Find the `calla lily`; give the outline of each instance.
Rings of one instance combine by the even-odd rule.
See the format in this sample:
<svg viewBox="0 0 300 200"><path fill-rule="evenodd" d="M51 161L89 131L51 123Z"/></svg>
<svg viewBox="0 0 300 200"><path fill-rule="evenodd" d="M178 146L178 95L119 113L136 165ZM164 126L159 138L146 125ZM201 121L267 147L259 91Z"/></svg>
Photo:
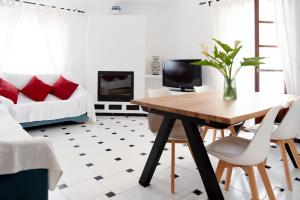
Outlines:
<svg viewBox="0 0 300 200"><path fill-rule="evenodd" d="M235 43L234 47L237 48L241 43L241 41L240 40L236 40Z"/></svg>

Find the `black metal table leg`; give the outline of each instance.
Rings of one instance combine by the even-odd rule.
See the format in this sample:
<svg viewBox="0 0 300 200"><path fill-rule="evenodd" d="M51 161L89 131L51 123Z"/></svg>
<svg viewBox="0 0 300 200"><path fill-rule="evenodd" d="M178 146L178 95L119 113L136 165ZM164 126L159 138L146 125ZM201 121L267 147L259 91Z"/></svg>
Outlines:
<svg viewBox="0 0 300 200"><path fill-rule="evenodd" d="M156 168L162 153L170 134L175 122L175 120L176 119L165 116L163 120L159 130L152 148L141 176L139 182L142 186L146 187L149 186L151 180Z"/></svg>
<svg viewBox="0 0 300 200"><path fill-rule="evenodd" d="M199 132L197 125L188 121L182 120L183 124L189 143L191 147L198 170L200 174L207 193L209 199L214 200L223 200L224 198L215 175L214 171L209 158L205 147L202 139Z"/></svg>
<svg viewBox="0 0 300 200"><path fill-rule="evenodd" d="M295 168L298 168L297 164L295 160L291 150L288 144L285 144L286 150Z"/></svg>

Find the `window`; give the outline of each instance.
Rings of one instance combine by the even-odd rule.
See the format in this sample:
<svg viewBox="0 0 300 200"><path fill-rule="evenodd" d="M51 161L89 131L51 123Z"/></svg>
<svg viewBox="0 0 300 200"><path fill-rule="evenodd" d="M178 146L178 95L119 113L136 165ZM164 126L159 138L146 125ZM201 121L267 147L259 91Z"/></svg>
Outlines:
<svg viewBox="0 0 300 200"><path fill-rule="evenodd" d="M255 0L255 55L257 56L266 57L264 61L266 64L262 65L256 69L255 74L255 91L259 92L270 93L285 93L284 80L283 69L284 65L282 62L278 47L278 41L276 32L275 27L275 23L274 6L272 0Z"/></svg>
<svg viewBox="0 0 300 200"><path fill-rule="evenodd" d="M6 60L3 71L5 72L28 73L28 74L39 73L43 74L54 73L52 61L49 52L43 31L40 26L39 19L37 15L37 12L32 9L28 8L29 9L23 9L18 22L17 23L13 42L12 43L9 54Z"/></svg>

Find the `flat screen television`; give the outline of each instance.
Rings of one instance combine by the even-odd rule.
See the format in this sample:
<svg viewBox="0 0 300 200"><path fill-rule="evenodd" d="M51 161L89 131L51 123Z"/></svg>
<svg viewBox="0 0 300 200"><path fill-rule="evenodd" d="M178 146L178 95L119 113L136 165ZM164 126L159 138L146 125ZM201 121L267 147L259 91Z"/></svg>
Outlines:
<svg viewBox="0 0 300 200"><path fill-rule="evenodd" d="M165 60L163 63L163 86L170 87L179 88L183 91L186 89L192 89L194 85L195 86L201 86L202 84L202 67L192 65L191 63L195 62L200 60Z"/></svg>

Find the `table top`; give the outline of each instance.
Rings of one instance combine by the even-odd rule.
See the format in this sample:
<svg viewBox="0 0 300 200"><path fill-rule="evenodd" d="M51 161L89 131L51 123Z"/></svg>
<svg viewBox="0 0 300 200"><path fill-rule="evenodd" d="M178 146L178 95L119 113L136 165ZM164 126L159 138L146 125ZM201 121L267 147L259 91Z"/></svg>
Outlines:
<svg viewBox="0 0 300 200"><path fill-rule="evenodd" d="M263 116L273 107L287 102L292 103L296 98L296 96L284 94L276 94L272 95L263 93L238 94L237 100L229 101L223 100L223 94L219 92L208 92L206 93L191 93L180 95L175 95L144 99L132 100L131 103L145 107L149 111L153 109L166 112L173 113L206 120L228 124L232 124Z"/></svg>

